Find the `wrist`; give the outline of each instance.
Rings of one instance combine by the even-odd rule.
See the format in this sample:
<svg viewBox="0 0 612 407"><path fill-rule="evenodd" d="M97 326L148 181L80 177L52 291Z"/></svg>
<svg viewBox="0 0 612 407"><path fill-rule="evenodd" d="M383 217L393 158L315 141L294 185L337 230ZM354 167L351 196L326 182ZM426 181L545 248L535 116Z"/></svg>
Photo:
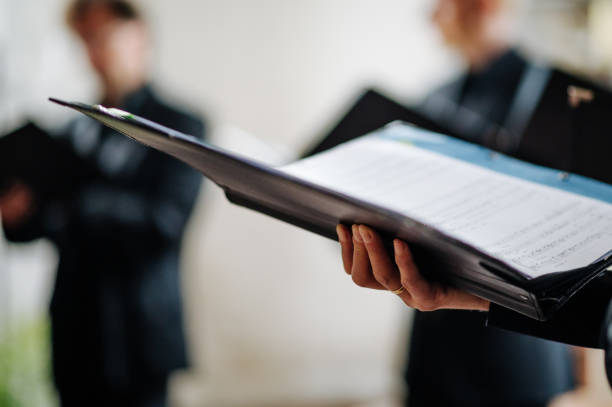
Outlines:
<svg viewBox="0 0 612 407"><path fill-rule="evenodd" d="M489 312L490 307L491 303L489 300L481 299L478 310L484 312Z"/></svg>

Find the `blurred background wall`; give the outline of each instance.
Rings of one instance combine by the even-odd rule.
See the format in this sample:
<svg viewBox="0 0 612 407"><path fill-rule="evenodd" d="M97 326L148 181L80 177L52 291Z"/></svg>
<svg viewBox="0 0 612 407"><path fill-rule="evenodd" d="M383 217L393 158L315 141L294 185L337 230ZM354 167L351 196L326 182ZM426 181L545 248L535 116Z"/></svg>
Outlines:
<svg viewBox="0 0 612 407"><path fill-rule="evenodd" d="M175 378L172 398L177 406L310 405L390 405L401 390L398 376L403 365L410 312L389 294L359 290L349 283L341 268L336 244L228 204L218 190L207 184L186 237L183 278L193 369ZM429 21L432 0L179 0L175 1L149 0L140 1L151 21L156 44L153 81L166 96L185 102L210 120L212 142L271 163L285 162L323 133L365 85L376 86L404 101L415 101L460 69L455 57L447 52ZM0 131L5 132L31 117L50 127L60 128L73 114L46 102L48 96L95 102L98 89L79 44L63 26L64 0L0 0ZM588 1L540 1L528 4L521 43L532 55L607 79L610 54L604 52L606 31L599 19L606 2L595 1L602 10L594 15ZM46 335L45 317L56 259L53 248L44 241L25 246L0 245L0 339ZM41 391L26 396L27 405L54 405L45 370L45 339L26 345L31 367ZM0 361L0 379L10 391L23 387L15 377L23 362Z"/></svg>

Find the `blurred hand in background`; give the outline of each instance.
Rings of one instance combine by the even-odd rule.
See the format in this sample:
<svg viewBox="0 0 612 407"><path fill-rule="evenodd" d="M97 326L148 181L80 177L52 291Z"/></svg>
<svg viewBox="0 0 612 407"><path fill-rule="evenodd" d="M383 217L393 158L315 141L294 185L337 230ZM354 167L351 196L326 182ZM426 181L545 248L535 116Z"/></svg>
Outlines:
<svg viewBox="0 0 612 407"><path fill-rule="evenodd" d="M34 195L32 190L22 182L16 179L0 197L0 215L2 219L2 224L7 228L13 228L19 226L27 220L33 211L34 207Z"/></svg>

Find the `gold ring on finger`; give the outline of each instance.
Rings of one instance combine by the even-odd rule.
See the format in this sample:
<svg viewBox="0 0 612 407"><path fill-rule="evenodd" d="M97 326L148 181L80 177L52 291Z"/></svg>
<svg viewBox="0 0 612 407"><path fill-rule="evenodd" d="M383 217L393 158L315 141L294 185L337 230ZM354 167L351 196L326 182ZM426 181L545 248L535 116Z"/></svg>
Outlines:
<svg viewBox="0 0 612 407"><path fill-rule="evenodd" d="M397 295L401 295L405 290L405 289L402 285L401 287L395 290L391 291L393 294Z"/></svg>

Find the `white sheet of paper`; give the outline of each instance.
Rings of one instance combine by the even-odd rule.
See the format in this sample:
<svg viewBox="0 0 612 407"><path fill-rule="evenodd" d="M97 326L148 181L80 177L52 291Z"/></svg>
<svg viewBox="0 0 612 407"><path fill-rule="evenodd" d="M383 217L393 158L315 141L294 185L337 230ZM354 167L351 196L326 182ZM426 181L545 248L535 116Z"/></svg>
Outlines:
<svg viewBox="0 0 612 407"><path fill-rule="evenodd" d="M612 249L612 205L599 201L502 174L405 143L373 137L365 137L316 156L285 166L281 170L309 181L399 212L434 227L510 264L530 279L546 274L570 270L592 264Z"/></svg>

